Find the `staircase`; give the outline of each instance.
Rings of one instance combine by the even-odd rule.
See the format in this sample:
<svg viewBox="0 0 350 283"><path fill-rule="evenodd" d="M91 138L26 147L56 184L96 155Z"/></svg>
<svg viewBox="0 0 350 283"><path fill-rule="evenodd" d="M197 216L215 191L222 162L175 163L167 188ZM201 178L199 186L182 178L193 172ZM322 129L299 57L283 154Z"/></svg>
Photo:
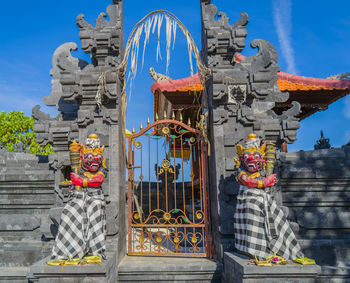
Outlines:
<svg viewBox="0 0 350 283"><path fill-rule="evenodd" d="M42 240L42 234L41 227L50 222L48 212L55 202L54 185L54 174L49 168L47 157L34 155L22 152L9 152L1 149L0 154L0 264L0 282L27 282L26 275L30 265L48 255L50 251L51 244Z"/></svg>

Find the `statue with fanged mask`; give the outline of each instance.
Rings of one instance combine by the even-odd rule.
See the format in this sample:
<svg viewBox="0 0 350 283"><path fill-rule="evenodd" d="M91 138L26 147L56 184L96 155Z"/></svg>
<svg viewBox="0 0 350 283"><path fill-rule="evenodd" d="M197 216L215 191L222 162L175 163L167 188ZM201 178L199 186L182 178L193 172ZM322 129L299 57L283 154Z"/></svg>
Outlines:
<svg viewBox="0 0 350 283"><path fill-rule="evenodd" d="M239 160L235 159L238 171L237 180L240 184L239 194L238 192L236 211L234 217L235 247L237 251L252 257L256 256L264 258L274 254L293 260L304 257L297 240L283 211L272 197L271 190L276 182L276 174L268 174L266 168L266 144L261 142L259 138L254 134L249 134L248 139L244 141L243 145L237 144L237 152Z"/></svg>
<svg viewBox="0 0 350 283"><path fill-rule="evenodd" d="M96 134L91 134L86 141L86 146L73 142L70 149L72 157L72 151L75 150L78 170L71 173L71 180L74 188L71 192L70 199L64 208L62 212L59 229L52 251L52 260L58 260L74 259L77 261L88 255L94 256L98 258L105 258L106 217L105 214L105 202L103 192L101 186L105 178L105 160L103 157L104 146L100 146L100 140ZM71 156L73 169L73 159Z"/></svg>

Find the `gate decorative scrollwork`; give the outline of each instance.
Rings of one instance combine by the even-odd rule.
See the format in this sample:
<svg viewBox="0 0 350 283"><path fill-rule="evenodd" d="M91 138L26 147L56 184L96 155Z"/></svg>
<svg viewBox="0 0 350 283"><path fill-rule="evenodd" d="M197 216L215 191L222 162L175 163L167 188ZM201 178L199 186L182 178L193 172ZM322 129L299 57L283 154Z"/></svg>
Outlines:
<svg viewBox="0 0 350 283"><path fill-rule="evenodd" d="M209 229L206 154L207 146L199 130L193 128L179 121L173 120L161 120L150 124L139 132L130 136L128 142L128 208L129 212L128 223L128 255L186 256L197 257L209 257Z"/></svg>

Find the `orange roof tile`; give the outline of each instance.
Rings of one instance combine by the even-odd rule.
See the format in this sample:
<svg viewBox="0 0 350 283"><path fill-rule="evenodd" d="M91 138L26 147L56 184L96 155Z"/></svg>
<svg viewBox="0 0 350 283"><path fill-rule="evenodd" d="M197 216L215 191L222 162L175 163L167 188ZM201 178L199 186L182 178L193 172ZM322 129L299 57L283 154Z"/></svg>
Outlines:
<svg viewBox="0 0 350 283"><path fill-rule="evenodd" d="M332 90L331 88L323 87L325 86L315 85L309 85L302 83L295 83L285 80L278 79L277 83L280 90L283 91L296 91L300 90L300 91L319 90Z"/></svg>
<svg viewBox="0 0 350 283"><path fill-rule="evenodd" d="M278 86L281 91L296 91L301 90L299 91L320 90L350 90L350 80L328 79L316 78L300 76L283 72L278 72ZM241 61L245 59L245 56L239 53L236 53L234 58L236 63L240 63Z"/></svg>
<svg viewBox="0 0 350 283"><path fill-rule="evenodd" d="M158 90L162 92L200 92L204 89L202 84L201 84L199 76L197 72L195 75L185 78L176 80L172 80L163 82L157 82L153 83L151 89L152 93L154 93Z"/></svg>

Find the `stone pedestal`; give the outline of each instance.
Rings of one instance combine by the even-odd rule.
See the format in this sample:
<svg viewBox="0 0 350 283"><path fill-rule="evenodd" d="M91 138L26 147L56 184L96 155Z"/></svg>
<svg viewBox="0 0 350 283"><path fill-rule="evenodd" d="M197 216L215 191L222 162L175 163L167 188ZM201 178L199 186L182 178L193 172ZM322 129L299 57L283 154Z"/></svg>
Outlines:
<svg viewBox="0 0 350 283"><path fill-rule="evenodd" d="M225 283L262 283L266 282L271 283L283 282L288 283L301 283L317 282L316 279L321 270L320 266L316 265L301 265L297 264L277 265L269 267L265 267L253 265L248 265L249 259L235 253L225 252L224 257L224 273Z"/></svg>
<svg viewBox="0 0 350 283"><path fill-rule="evenodd" d="M48 257L38 262L31 266L28 278L29 282L50 283L102 283L106 282L111 283L116 282L115 274L116 260L116 256L113 252L107 255L107 260L102 261L102 263L98 264L90 264L83 266L47 266L46 261L50 258Z"/></svg>
<svg viewBox="0 0 350 283"><path fill-rule="evenodd" d="M118 268L118 282L183 282L221 282L222 265L212 260L204 258L153 257L126 256L121 262Z"/></svg>

